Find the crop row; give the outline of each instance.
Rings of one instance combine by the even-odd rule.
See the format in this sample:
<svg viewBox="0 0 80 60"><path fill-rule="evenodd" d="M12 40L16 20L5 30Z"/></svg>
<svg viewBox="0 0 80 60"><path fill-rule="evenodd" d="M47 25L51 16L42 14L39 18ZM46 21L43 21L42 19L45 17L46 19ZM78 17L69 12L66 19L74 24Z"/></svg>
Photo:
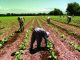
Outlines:
<svg viewBox="0 0 80 60"><path fill-rule="evenodd" d="M69 30L66 29L60 26L56 25L53 23L51 24L56 26L56 27L61 29L65 31L70 35L74 36L76 38L80 39L80 35L73 31Z"/></svg>
<svg viewBox="0 0 80 60"><path fill-rule="evenodd" d="M12 33L12 34L8 36L1 40L0 41L0 48L2 48L6 42L7 43L16 33Z"/></svg>
<svg viewBox="0 0 80 60"><path fill-rule="evenodd" d="M26 31L26 33L25 37L23 41L19 47L19 50L11 54L16 57L14 58L17 60L22 60L22 56L23 52L26 48L26 47L29 43L30 31L31 33L30 27L29 30Z"/></svg>
<svg viewBox="0 0 80 60"><path fill-rule="evenodd" d="M60 26L58 26L52 23L50 24L50 26L55 27L54 29L58 33L58 35L60 35L61 38L62 38L63 41L65 41L66 43L70 44L72 47L74 47L74 49L76 49L76 50L80 51L80 44L75 43L74 40L73 41L70 41L69 39L72 39L70 38L68 39L68 36L71 35L72 38L75 35L78 37L76 34L76 33L73 32L70 32L63 28L62 28ZM65 34L70 34L67 36ZM66 31L66 33L62 31ZM65 34L64 34L65 33ZM79 38L80 38L80 37ZM77 40L77 39L76 40Z"/></svg>
<svg viewBox="0 0 80 60"><path fill-rule="evenodd" d="M47 44L48 50L50 54L49 58L52 60L57 60L57 56L55 51L54 50L54 45L53 44L49 39Z"/></svg>
<svg viewBox="0 0 80 60"><path fill-rule="evenodd" d="M49 58L52 60L57 60L57 56L55 51L53 50L55 49L54 46L54 44L50 41L52 40L48 40L47 44L48 50L48 51L50 54ZM40 24L42 23L39 19L38 22L41 28L42 26L43 28L45 27Z"/></svg>

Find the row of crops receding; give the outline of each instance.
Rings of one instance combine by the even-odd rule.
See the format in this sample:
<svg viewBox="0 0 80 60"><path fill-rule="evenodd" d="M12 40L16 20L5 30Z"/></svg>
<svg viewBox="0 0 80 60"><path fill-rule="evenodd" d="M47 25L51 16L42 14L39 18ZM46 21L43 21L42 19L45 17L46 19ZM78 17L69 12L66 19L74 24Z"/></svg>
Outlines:
<svg viewBox="0 0 80 60"><path fill-rule="evenodd" d="M58 25L53 21L52 20L50 24L47 24L46 18L42 17L38 17L34 18L32 22L29 22L32 24L27 27L28 28L27 31L21 33L26 33L22 35L26 36L22 39L22 40L20 44L17 45L19 46L15 48L17 48L16 51L11 54L11 58L12 57L16 60L23 60L24 59L23 55L24 56L26 50L28 52L25 54L29 53L30 55L30 59L33 55L37 55L34 53L35 54L30 54L29 50L30 40L33 26L34 27L41 27L48 31L49 33L50 31L49 41L48 39L47 45L47 49L45 50L42 50L38 51L38 54L42 55L40 58L43 59L43 57L42 57L44 53L45 52L46 52L46 51L50 54L47 56L47 53L44 54L48 57L46 57L47 58L50 60L56 60L59 58L57 57L62 58L63 58L61 55L63 52L67 52L66 53L64 53L64 55L69 56L67 55L66 55L68 51L69 52L71 52L69 55L71 55L71 53L73 54L73 52L75 56L79 56L80 48L80 43L79 45L80 41L79 42L80 38L80 35L75 32L70 30L70 31L65 27L58 24ZM12 43L16 40L18 39L16 38L15 40L15 34L17 38L19 35L20 37L20 33L13 33L3 39L1 40L0 41L0 49L5 48L3 47L7 44L9 44L9 42ZM60 49L61 49L62 47L63 51L59 50ZM0 33L1 36L3 33ZM68 57L64 57L65 59ZM42 51L43 53L43 54L41 53ZM64 24L63 22L62 24ZM60 47L59 45L60 43ZM6 55L5 53L4 55ZM74 27L75 29L75 26Z"/></svg>
<svg viewBox="0 0 80 60"><path fill-rule="evenodd" d="M19 49L18 51L12 53L12 56L15 56L15 59L18 60L22 60L22 55L24 51L27 47L28 44L29 46L29 39L30 41L29 37L31 32L30 27L26 32L26 34L22 43L20 44Z"/></svg>
<svg viewBox="0 0 80 60"><path fill-rule="evenodd" d="M64 39L64 42L69 37L64 34L64 32L62 32L63 33L59 32L61 30L66 32L66 34L68 34L71 35L73 37L74 36L76 39L80 40L80 35L75 33L75 32L73 32L70 30L68 30L64 28L55 24L54 21L49 24L52 25L53 27L57 27L54 29L56 32L59 32L60 36L62 38ZM74 49L80 51L80 44L75 43L74 40L73 41L70 41L68 42L71 46L74 47ZM46 20L45 20L46 21ZM61 33L61 34L60 33Z"/></svg>

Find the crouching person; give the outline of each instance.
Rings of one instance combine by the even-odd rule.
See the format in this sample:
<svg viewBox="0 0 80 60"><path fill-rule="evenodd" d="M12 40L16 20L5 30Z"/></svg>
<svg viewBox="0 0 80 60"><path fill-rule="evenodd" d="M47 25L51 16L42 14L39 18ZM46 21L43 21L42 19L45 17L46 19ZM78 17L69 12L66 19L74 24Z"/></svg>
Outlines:
<svg viewBox="0 0 80 60"><path fill-rule="evenodd" d="M36 39L37 41L37 49L40 49L40 45L41 45L42 38L44 38L45 42L45 46L46 44L45 49L47 46L47 41L49 36L49 32L47 32L42 28L34 28L32 34L30 47L30 51L34 50L33 49L33 45Z"/></svg>
<svg viewBox="0 0 80 60"><path fill-rule="evenodd" d="M68 23L67 21L68 25L71 21L71 16L69 16L67 17Z"/></svg>
<svg viewBox="0 0 80 60"><path fill-rule="evenodd" d="M51 18L49 16L47 19L47 23L50 24L50 22Z"/></svg>

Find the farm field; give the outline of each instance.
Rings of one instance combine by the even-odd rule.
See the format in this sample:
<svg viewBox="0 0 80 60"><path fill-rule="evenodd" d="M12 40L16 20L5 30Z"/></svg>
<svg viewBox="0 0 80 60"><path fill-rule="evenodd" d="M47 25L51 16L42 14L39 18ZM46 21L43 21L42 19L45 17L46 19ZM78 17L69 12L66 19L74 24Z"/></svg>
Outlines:
<svg viewBox="0 0 80 60"><path fill-rule="evenodd" d="M61 16L50 16L52 20L63 23L67 24L67 16L65 15ZM72 20L69 25L71 25L75 26L80 27L80 22L79 24L80 20L80 16L72 16ZM44 15L43 18L47 18L47 16L45 17Z"/></svg>
<svg viewBox="0 0 80 60"><path fill-rule="evenodd" d="M17 16L12 16L14 17L10 16L5 16L7 17L0 17L0 39L1 41L4 36L4 38L12 33L17 30L18 30L19 26L17 18ZM25 17L25 23L24 24L29 20L30 20L31 17L30 16L28 17L23 16Z"/></svg>
<svg viewBox="0 0 80 60"><path fill-rule="evenodd" d="M72 20L70 24L68 25L72 25L75 26L80 27L80 22L79 24L80 20L80 16L72 16ZM52 19L56 21L62 22L63 23L67 23L67 16L52 16Z"/></svg>
<svg viewBox="0 0 80 60"><path fill-rule="evenodd" d="M7 16L5 17L0 17L0 60L80 60L80 25L79 21L80 23L80 18L79 16L75 16L72 18L72 22L69 24L65 23L68 21L66 21L66 17L64 16L65 17L61 16L62 17L58 16L51 16L51 22L49 25L46 20L47 18L47 16L24 16L25 20L24 31L21 33L15 33L15 31L17 31L19 27L17 19L17 16L11 17L13 16ZM32 30L33 27L41 27L43 28L50 33L48 44L48 46L46 46L50 49L37 51L33 54L32 55L29 51L29 47L31 38ZM44 41L43 39L41 46L44 46L45 45ZM34 44L34 48L36 48L36 41Z"/></svg>

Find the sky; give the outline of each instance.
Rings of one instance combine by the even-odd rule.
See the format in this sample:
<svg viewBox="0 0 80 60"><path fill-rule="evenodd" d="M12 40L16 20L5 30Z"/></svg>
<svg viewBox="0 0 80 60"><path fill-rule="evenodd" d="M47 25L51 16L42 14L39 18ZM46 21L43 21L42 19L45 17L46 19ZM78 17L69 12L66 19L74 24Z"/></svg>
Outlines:
<svg viewBox="0 0 80 60"><path fill-rule="evenodd" d="M72 2L76 2L80 4L80 0L0 0L0 14L5 13L44 13L42 12L47 13L50 11L54 10L54 8L57 8L63 11L64 13L66 11L67 5L67 4Z"/></svg>

